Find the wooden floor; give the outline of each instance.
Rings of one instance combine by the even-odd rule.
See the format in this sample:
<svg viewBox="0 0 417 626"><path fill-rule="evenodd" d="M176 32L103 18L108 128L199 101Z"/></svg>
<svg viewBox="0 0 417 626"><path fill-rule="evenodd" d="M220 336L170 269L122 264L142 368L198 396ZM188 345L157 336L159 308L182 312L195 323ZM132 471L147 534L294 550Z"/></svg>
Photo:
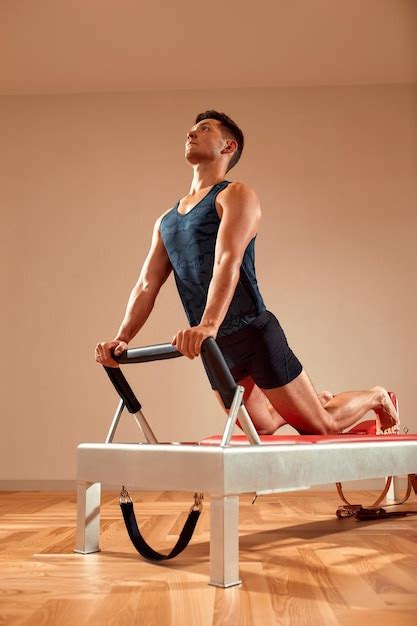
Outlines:
<svg viewBox="0 0 417 626"><path fill-rule="evenodd" d="M96 626L126 625L261 626L269 625L314 626L415 626L417 622L417 516L384 521L360 522L336 519L334 513L339 501L334 493L317 491L262 497L252 506L250 497L242 497L240 509L240 555L242 586L224 590L208 586L209 548L209 501L205 499L204 508L193 541L184 553L168 564L156 565L143 561L135 551L124 529L116 493L103 493L101 553L89 555L73 554L76 511L75 494L59 492L0 492L0 625ZM191 494L151 492L133 495L144 536L158 549L165 550L172 546L192 502ZM353 499L370 501L370 492L362 492Z"/></svg>

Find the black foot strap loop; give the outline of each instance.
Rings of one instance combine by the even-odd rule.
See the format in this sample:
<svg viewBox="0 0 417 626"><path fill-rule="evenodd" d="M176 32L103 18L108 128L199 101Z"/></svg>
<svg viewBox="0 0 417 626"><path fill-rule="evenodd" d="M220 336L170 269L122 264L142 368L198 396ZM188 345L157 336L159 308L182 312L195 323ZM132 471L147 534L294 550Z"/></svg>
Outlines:
<svg viewBox="0 0 417 626"><path fill-rule="evenodd" d="M161 561L171 559L181 553L188 545L192 537L201 512L201 508L193 509L190 512L176 544L169 554L165 555L157 552L145 541L139 530L132 502L120 502L120 505L128 534L136 550L145 558L152 561Z"/></svg>
<svg viewBox="0 0 417 626"><path fill-rule="evenodd" d="M380 507L373 509L369 509L362 507L358 510L357 509L355 516L357 520L361 521L382 519L392 517L403 517L409 515L416 515L417 511L413 510L391 511L387 512L384 508Z"/></svg>

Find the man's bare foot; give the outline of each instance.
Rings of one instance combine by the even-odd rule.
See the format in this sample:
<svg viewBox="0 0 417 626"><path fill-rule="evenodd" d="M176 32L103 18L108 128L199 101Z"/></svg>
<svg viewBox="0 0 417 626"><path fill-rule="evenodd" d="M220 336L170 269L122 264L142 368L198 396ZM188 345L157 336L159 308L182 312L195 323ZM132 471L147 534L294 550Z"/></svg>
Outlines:
<svg viewBox="0 0 417 626"><path fill-rule="evenodd" d="M376 392L376 396L378 405L374 409L377 416L377 423L376 434L382 434L399 433L399 426L400 422L399 417L392 401L386 389L380 386L377 386L371 389L371 390Z"/></svg>
<svg viewBox="0 0 417 626"><path fill-rule="evenodd" d="M335 396L329 391L323 391L318 394L318 398L322 405L324 406Z"/></svg>

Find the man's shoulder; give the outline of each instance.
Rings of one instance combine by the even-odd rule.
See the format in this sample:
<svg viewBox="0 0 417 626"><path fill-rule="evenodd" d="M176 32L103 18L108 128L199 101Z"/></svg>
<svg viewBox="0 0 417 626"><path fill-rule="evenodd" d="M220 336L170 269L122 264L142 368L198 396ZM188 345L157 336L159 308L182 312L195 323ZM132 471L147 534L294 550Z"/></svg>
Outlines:
<svg viewBox="0 0 417 626"><path fill-rule="evenodd" d="M226 188L225 187L225 191L228 190L236 193L237 192L249 192L254 191L252 187L248 184L244 182L240 181L230 181Z"/></svg>
<svg viewBox="0 0 417 626"><path fill-rule="evenodd" d="M159 225L165 216L166 216L173 211L173 208L170 208L160 215L156 220L156 224L158 224Z"/></svg>
<svg viewBox="0 0 417 626"><path fill-rule="evenodd" d="M259 200L257 195L253 188L246 183L238 181L233 181L228 184L222 191L219 198L220 202L234 201L235 200L239 202L243 200L248 202L252 204L259 204Z"/></svg>

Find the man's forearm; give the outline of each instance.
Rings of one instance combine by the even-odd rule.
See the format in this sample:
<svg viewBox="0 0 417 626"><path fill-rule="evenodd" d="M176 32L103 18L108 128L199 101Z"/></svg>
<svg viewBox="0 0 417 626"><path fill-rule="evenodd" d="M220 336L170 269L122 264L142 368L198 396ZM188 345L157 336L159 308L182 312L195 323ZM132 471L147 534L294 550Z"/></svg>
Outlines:
<svg viewBox="0 0 417 626"><path fill-rule="evenodd" d="M128 343L131 341L143 326L148 318L154 306L158 291L141 287L136 285L131 292L127 306L125 316L117 334L115 339L124 341Z"/></svg>
<svg viewBox="0 0 417 626"><path fill-rule="evenodd" d="M214 266L213 275L209 287L206 306L200 324L204 325L213 326L218 329L225 317L236 288L240 274L240 264L231 259L227 259Z"/></svg>

